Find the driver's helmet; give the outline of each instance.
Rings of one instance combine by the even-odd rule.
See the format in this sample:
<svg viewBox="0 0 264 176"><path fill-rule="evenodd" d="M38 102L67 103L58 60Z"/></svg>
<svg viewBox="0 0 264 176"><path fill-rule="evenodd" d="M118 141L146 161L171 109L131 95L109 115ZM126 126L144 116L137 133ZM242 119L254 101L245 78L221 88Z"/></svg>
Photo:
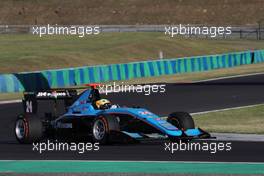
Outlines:
<svg viewBox="0 0 264 176"><path fill-rule="evenodd" d="M107 109L111 108L111 102L109 100L105 99L99 99L101 100L97 100L95 103L97 108L100 109Z"/></svg>

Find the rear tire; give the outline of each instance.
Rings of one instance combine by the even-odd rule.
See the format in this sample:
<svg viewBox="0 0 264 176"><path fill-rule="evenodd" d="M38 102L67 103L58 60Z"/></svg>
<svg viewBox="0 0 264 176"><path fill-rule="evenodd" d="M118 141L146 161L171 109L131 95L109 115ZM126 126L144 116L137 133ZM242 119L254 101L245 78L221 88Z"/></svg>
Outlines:
<svg viewBox="0 0 264 176"><path fill-rule="evenodd" d="M179 129L184 131L188 129L192 129L196 127L195 126L192 116L189 113L185 112L175 112L173 113L172 113L168 116L167 121Z"/></svg>
<svg viewBox="0 0 264 176"><path fill-rule="evenodd" d="M43 127L41 119L35 115L31 114L21 114L23 115L19 115L16 121L15 126L15 130L14 128L16 138L18 141L18 142L23 144L35 142L40 141L43 136Z"/></svg>
<svg viewBox="0 0 264 176"><path fill-rule="evenodd" d="M120 131L119 124L119 123L116 117L111 115L101 115L94 120L92 127L92 134L93 142L96 142L102 144L106 144L111 142L111 133Z"/></svg>

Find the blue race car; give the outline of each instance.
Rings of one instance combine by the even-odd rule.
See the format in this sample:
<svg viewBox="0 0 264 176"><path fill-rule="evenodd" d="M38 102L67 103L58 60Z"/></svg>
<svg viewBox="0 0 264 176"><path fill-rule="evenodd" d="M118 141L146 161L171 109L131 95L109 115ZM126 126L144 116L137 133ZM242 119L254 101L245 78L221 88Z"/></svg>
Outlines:
<svg viewBox="0 0 264 176"><path fill-rule="evenodd" d="M172 113L166 117L161 117L143 108L135 107L122 107L118 105L111 104L109 100L101 98L99 91L96 86L92 84L91 89L85 89L79 96L76 89L60 89L41 92L25 92L23 101L24 113L18 116L15 125L15 135L17 140L21 143L31 143L45 139L84 140L91 140L101 144L105 144L117 141L138 141L139 139L158 138L167 138L173 141L183 140L188 141L192 139L210 138L210 134L199 128L195 128L194 122L190 114L183 112L176 112ZM51 100L51 102L45 104L44 112L38 109L39 104L39 100ZM63 110L58 107L62 100L64 104ZM50 106L52 110L48 110Z"/></svg>

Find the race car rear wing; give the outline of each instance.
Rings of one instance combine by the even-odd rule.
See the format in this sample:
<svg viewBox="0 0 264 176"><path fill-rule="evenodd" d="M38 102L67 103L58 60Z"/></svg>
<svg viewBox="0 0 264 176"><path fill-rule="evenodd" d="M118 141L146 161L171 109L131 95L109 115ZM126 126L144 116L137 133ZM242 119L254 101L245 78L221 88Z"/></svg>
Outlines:
<svg viewBox="0 0 264 176"><path fill-rule="evenodd" d="M65 106L70 106L73 101L75 100L78 95L78 93L76 89L59 89L57 90L52 90L36 92L24 92L24 97L22 101L25 114L26 113L33 113L33 114L37 113L38 105L38 100L54 100L55 102L58 100L64 100L65 104Z"/></svg>
<svg viewBox="0 0 264 176"><path fill-rule="evenodd" d="M64 100L64 104L65 108L66 108L72 105L73 102L78 98L78 94L77 90L90 88L92 89L96 89L98 92L97 87L101 85L102 84L96 83L91 83L89 84L84 84L83 86L71 88L59 88L51 89L46 91L30 92L24 92L24 97L22 101L23 103L23 108L25 113L33 113L33 114L37 113L38 107L38 100L54 100L56 106L57 102L57 100ZM53 109L56 110L56 107Z"/></svg>

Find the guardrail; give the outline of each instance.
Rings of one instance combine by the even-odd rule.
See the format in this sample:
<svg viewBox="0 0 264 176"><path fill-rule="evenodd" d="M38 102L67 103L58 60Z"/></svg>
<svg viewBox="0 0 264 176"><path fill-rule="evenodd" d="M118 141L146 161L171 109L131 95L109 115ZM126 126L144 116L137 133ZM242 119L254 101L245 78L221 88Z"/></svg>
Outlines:
<svg viewBox="0 0 264 176"><path fill-rule="evenodd" d="M166 25L98 25L100 28L100 32L106 33L109 32L165 32L165 29ZM233 26L231 30L233 32L229 35L217 35L216 38L230 38L249 39L255 39L259 40L264 39L264 28L259 26ZM0 25L0 34L26 34L24 33L32 34L34 25ZM185 37L206 38L210 38L210 35L197 34L187 35L186 33ZM203 25L189 25L192 26L200 27ZM74 25L77 26L81 26L79 25ZM177 26L179 25L175 25L173 26Z"/></svg>
<svg viewBox="0 0 264 176"><path fill-rule="evenodd" d="M186 58L176 58L160 60L136 62L119 64L92 66L83 67L52 70L47 70L36 72L28 72L8 74L0 74L0 93L17 92L29 91L44 90L54 88L72 86L80 85L88 83L102 82L118 80L127 80L137 78L159 76L195 72L200 72L223 68L229 68L249 64L264 62L264 50L259 50L255 51L250 51L203 56L190 57Z"/></svg>

